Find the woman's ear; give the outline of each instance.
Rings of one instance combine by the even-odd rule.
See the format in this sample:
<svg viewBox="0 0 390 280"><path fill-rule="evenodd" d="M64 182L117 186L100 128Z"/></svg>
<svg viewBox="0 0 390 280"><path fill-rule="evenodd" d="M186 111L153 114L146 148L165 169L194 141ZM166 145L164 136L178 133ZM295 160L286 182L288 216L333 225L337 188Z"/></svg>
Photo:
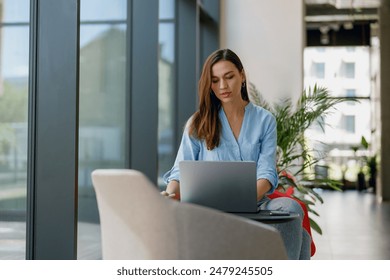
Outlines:
<svg viewBox="0 0 390 280"><path fill-rule="evenodd" d="M241 73L242 83L246 82L246 77L244 69L241 71Z"/></svg>

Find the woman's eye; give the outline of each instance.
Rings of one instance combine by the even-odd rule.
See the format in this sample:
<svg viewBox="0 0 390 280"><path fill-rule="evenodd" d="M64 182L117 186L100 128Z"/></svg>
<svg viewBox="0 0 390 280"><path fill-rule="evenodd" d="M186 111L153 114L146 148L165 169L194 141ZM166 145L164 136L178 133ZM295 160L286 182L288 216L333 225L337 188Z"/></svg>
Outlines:
<svg viewBox="0 0 390 280"><path fill-rule="evenodd" d="M219 81L217 80L212 80L212 83L217 83Z"/></svg>
<svg viewBox="0 0 390 280"><path fill-rule="evenodd" d="M227 76L226 79L231 79L235 76L232 75L231 76Z"/></svg>

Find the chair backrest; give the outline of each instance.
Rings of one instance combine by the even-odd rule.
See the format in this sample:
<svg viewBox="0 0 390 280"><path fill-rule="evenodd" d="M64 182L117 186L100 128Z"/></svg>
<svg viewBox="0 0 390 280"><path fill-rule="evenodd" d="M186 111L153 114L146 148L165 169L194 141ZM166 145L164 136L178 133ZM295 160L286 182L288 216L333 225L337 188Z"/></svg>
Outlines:
<svg viewBox="0 0 390 280"><path fill-rule="evenodd" d="M278 232L270 226L201 206L176 201L161 196L156 186L152 183L139 171L124 169L103 169L92 172L92 179L96 194L101 223L103 259L287 259L283 242Z"/></svg>
<svg viewBox="0 0 390 280"><path fill-rule="evenodd" d="M111 170L95 170L92 174L92 179L96 194L100 218L102 239L102 249L103 259L176 259L178 250L176 240L175 220L171 213L168 199L161 196L154 185L140 172L133 170L122 170L115 169Z"/></svg>

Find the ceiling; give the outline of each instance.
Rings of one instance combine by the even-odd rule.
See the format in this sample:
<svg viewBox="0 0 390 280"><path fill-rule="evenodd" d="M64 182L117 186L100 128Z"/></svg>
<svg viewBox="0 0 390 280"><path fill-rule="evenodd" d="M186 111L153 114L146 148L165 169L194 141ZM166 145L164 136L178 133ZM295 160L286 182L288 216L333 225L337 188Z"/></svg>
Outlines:
<svg viewBox="0 0 390 280"><path fill-rule="evenodd" d="M336 22L359 21L378 21L378 8L380 5L381 0L305 0L306 8L306 15L305 19L307 23L326 22Z"/></svg>
<svg viewBox="0 0 390 280"><path fill-rule="evenodd" d="M380 0L305 0L306 4L309 5L328 5L336 7L338 9L342 9L342 8L346 9L353 8L357 9L360 8L376 8L380 5Z"/></svg>
<svg viewBox="0 0 390 280"><path fill-rule="evenodd" d="M381 0L305 0L306 14L305 19L307 34L307 46L326 45L370 45L370 35L373 31L373 24L378 23L378 10Z"/></svg>

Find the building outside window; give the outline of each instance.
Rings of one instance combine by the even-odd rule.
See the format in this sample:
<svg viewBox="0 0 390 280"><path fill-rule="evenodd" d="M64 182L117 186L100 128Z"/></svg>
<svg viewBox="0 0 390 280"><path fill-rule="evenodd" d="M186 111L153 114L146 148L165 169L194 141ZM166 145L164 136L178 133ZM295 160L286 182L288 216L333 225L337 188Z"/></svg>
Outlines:
<svg viewBox="0 0 390 280"><path fill-rule="evenodd" d="M164 186L162 179L163 174L169 170L173 164L176 151L174 147L175 115L175 30L175 0L159 0L159 74L159 79L158 106L159 110L158 117L158 184L162 189Z"/></svg>
<svg viewBox="0 0 390 280"><path fill-rule="evenodd" d="M350 181L356 181L357 173L359 168L358 163L358 159L352 148L352 147L360 144L361 138L363 135L369 143L371 140L371 133L372 121L369 116L371 116L370 85L370 51L368 47L357 47L321 47L321 52L315 47L309 47L304 50L304 84L305 88L312 87L316 84L327 88L331 94L336 97L345 97L356 98L360 102L347 101L337 105L326 117L325 126L325 133L319 130L319 126L315 125L307 131L306 135L311 146L318 150L325 156L324 160L329 167L329 176L334 179L341 179L342 175L341 170L346 170L346 178ZM309 69L317 69L318 73L322 73L321 69L326 69L324 76L318 75L310 75ZM323 66L319 62L323 62Z"/></svg>
<svg viewBox="0 0 390 280"><path fill-rule="evenodd" d="M27 176L28 98L29 54L29 21L30 5L29 0L0 0L0 51L0 167L0 259L25 259L26 235L26 210Z"/></svg>
<svg viewBox="0 0 390 280"><path fill-rule="evenodd" d="M99 218L95 195L91 180L91 172L98 168L124 168L126 163L125 141L126 121L126 41L127 0L80 0L80 59L79 106L79 147L78 234L78 259L101 259L100 242L100 233Z"/></svg>

